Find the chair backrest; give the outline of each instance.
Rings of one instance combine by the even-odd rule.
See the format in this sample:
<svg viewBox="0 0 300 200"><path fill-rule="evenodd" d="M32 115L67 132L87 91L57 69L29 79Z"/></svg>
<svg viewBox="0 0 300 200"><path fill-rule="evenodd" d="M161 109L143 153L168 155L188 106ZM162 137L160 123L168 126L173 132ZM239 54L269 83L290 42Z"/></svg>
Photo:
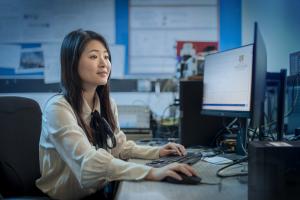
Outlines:
<svg viewBox="0 0 300 200"><path fill-rule="evenodd" d="M31 196L42 195L42 194L35 185L35 180L40 177L39 162L39 139L41 131L41 110L38 103L32 99L21 97L0 97L0 192L4 197L13 196Z"/></svg>

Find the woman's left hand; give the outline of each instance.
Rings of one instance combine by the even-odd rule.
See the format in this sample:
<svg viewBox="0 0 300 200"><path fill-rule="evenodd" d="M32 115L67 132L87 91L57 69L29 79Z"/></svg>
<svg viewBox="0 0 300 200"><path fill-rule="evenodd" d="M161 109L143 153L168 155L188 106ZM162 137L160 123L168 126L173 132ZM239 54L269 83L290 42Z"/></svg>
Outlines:
<svg viewBox="0 0 300 200"><path fill-rule="evenodd" d="M174 143L169 143L165 145L160 148L159 152L159 156L162 157L169 155L177 155L181 156L186 155L186 150L184 146L180 144Z"/></svg>

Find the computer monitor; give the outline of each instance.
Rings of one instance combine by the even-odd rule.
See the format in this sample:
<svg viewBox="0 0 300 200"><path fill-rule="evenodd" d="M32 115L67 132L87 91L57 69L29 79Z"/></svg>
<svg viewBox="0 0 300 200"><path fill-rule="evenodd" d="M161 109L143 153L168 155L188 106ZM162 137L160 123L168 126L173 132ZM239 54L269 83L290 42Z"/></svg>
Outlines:
<svg viewBox="0 0 300 200"><path fill-rule="evenodd" d="M237 138L237 153L243 155L245 154L245 150L244 146L246 139L247 128L257 129L259 133L259 139L263 138L263 133L260 128L263 123L264 117L264 105L266 85L267 57L265 44L257 23L254 23L254 43L252 44L220 52L206 56L203 77L203 81L204 85L203 92L202 114L240 118L240 131ZM251 119L248 127L247 125L247 119Z"/></svg>
<svg viewBox="0 0 300 200"><path fill-rule="evenodd" d="M254 43L252 44L208 55L205 59L204 76L204 85L202 111L203 114L212 115L245 118L251 118L250 126L253 128L258 128L262 122L263 118L263 109L265 94L267 58L265 45L257 23L254 24Z"/></svg>
<svg viewBox="0 0 300 200"><path fill-rule="evenodd" d="M252 82L253 66L253 45L247 45L245 46L229 50L208 55L205 59L204 76L204 87L203 96L202 113L204 114L221 116L238 117L250 117L251 105Z"/></svg>

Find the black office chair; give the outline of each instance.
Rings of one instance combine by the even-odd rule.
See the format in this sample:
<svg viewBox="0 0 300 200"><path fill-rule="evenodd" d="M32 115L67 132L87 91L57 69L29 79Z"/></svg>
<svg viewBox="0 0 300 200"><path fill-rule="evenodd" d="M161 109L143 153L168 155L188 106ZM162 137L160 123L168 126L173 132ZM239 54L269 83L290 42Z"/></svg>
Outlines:
<svg viewBox="0 0 300 200"><path fill-rule="evenodd" d="M39 162L39 138L41 131L41 110L37 102L31 99L22 97L0 97L0 193L4 198L9 197L38 197L39 196L44 199L47 197L35 186L35 180L40 177Z"/></svg>

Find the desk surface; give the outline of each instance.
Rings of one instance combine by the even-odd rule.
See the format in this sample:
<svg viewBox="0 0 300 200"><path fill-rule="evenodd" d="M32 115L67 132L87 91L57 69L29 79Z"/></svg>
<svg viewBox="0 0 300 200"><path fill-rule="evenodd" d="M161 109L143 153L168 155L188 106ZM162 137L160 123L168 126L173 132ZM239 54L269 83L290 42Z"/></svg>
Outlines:
<svg viewBox="0 0 300 200"><path fill-rule="evenodd" d="M218 169L225 165L217 165L202 161L200 161L193 166L197 171L199 175L202 179L203 184L197 185L181 185L163 182L145 181L123 181L120 183L116 197L117 200L165 200L169 199L176 200L186 199L191 200L212 200L216 199L229 200L243 200L247 199L247 176L224 178L220 178L215 175ZM240 172L243 166L239 166L230 169L232 170ZM141 163L146 161L132 160L133 162L137 162ZM204 184L206 183L213 183L216 185Z"/></svg>

